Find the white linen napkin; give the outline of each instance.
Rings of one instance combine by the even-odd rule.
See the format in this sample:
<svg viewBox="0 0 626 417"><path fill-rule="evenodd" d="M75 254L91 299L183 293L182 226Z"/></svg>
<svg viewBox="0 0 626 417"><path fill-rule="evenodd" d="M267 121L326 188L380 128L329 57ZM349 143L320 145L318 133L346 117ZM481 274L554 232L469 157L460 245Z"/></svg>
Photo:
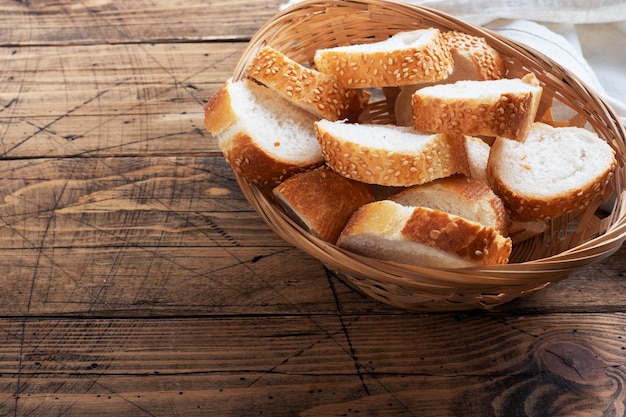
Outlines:
<svg viewBox="0 0 626 417"><path fill-rule="evenodd" d="M626 2L622 0L551 0L403 0L409 3L418 4L436 9L477 25L483 26L547 55L576 75L610 104L626 124ZM289 0L282 8L299 2L301 0Z"/></svg>

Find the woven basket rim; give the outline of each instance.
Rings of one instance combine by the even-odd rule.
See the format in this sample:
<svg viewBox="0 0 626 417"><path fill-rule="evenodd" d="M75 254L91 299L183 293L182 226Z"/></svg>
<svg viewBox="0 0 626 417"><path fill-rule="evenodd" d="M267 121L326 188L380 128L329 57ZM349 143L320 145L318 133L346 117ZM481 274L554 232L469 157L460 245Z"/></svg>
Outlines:
<svg viewBox="0 0 626 417"><path fill-rule="evenodd" d="M244 78L247 63L262 46L273 39L282 36L307 16L313 14L331 13L335 8L367 7L396 9L410 16L417 16L439 22L486 38L493 47L514 57L525 56L529 60L540 63L544 69L543 73L538 75L548 81L563 82L581 97L590 97L598 114L588 114L590 123L607 127L605 138L616 151L618 166L614 175L616 201L607 221L606 230L601 234L554 254L536 259L496 266L447 269L443 268L438 269L407 265L402 265L356 255L314 237L293 221L273 203L269 201L261 189L234 174L247 199L268 225L283 239L318 259L325 265L347 275L363 276L395 285L414 287L418 289L436 288L440 289L493 288L499 285L509 288L519 288L520 295L527 289L549 284L565 278L573 272L604 259L619 250L626 240L626 192L623 187L626 182L626 127L610 104L572 73L547 56L532 48L513 41L488 29L473 25L455 17L428 7L394 0L304 0L282 10L262 26L252 38L233 73L233 79Z"/></svg>

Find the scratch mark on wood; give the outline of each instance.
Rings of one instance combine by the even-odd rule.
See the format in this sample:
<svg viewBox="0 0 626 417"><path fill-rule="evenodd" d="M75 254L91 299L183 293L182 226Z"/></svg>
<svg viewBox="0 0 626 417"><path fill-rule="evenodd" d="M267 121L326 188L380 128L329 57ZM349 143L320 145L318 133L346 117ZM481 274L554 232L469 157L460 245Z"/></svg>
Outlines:
<svg viewBox="0 0 626 417"><path fill-rule="evenodd" d="M324 267L326 274L336 306L337 314L340 324L342 332L347 342L350 354L353 361L356 373L366 394L370 396L370 391L364 379L357 353L352 343L351 337L343 317L343 308L337 294L332 277L328 268Z"/></svg>
<svg viewBox="0 0 626 417"><path fill-rule="evenodd" d="M30 313L31 309L34 292L35 287L43 253L45 247L50 225L54 218L54 209L48 218L40 241L38 247L35 263L31 280L31 284L27 301L27 313ZM18 373L15 394L15 409L17 410L18 406L19 396L24 387L22 377L23 364L22 359L24 351L24 347L26 327L26 322L22 322L22 333L20 336L20 357L18 361ZM53 204L53 208L57 208L67 186L67 182L57 196Z"/></svg>
<svg viewBox="0 0 626 417"><path fill-rule="evenodd" d="M265 255L258 255L254 257L253 257L251 261L252 264L253 262L253 264L258 262L265 257L263 256Z"/></svg>
<svg viewBox="0 0 626 417"><path fill-rule="evenodd" d="M41 133L45 131L58 122L69 116L83 107L96 100L102 96L106 94L115 88L125 83L129 79L125 79L116 83L110 88L100 91L90 98L79 104L65 113L57 117L50 122L39 128L33 133L23 138L8 149L1 153L0 157L6 157L9 153L28 141Z"/></svg>
<svg viewBox="0 0 626 417"><path fill-rule="evenodd" d="M1 113L12 106L18 102L18 100L17 98L13 98L6 104L1 108L0 109L0 113Z"/></svg>
<svg viewBox="0 0 626 417"><path fill-rule="evenodd" d="M173 85L174 89L179 89L176 87L181 87L185 91L201 106L203 105L203 99L195 96L195 90L199 90L192 84L187 83L188 80L191 79L198 74L202 73L202 71L197 72L181 80L167 68L162 65L142 44L140 47L152 61L166 73L173 81Z"/></svg>
<svg viewBox="0 0 626 417"><path fill-rule="evenodd" d="M43 251L46 246L46 242L50 228L50 226L55 217L54 211L58 208L60 201L67 187L67 182L65 182L62 188L56 198L52 206L49 217L47 219L42 235L41 240L38 246L37 250L37 254L33 271L33 275L31 278L31 286L29 295L27 303L27 312L29 313L31 310L32 298L36 280L41 262Z"/></svg>
<svg viewBox="0 0 626 417"><path fill-rule="evenodd" d="M83 369L78 366L72 366L62 360L57 359L55 352L65 350L64 346L67 340L61 340L58 344L54 346L52 351L43 351L39 344L26 343L25 337L29 320L22 320L20 334L16 334L9 331L6 332L8 336L17 339L20 343L20 352L18 360L19 365L17 378L18 382L14 397L14 415L21 415L19 412L19 403L20 395L26 387L25 377L32 378L39 374L37 373L24 375L22 371L24 367L25 360L32 359L34 355L42 357L47 361L59 365L60 369L64 370L74 378L80 378L90 382L84 390L87 392L94 386L98 386L106 391L111 395L116 397L136 408L142 415L153 416L157 416L131 399L123 395L118 393L100 381L100 375L92 372L94 368L93 364L87 369ZM27 346L32 352L29 357L24 353ZM40 335L45 340L47 335ZM55 326L60 323L55 321ZM56 390L61 390L61 385ZM71 403L67 406L71 408ZM52 329L49 334L53 332ZM48 415L44 413L41 415Z"/></svg>
<svg viewBox="0 0 626 417"><path fill-rule="evenodd" d="M209 228L229 242L235 247L239 247L242 245L234 238L224 229L218 226L214 221L203 214L199 213L196 213L199 217L201 221L205 224L209 226Z"/></svg>

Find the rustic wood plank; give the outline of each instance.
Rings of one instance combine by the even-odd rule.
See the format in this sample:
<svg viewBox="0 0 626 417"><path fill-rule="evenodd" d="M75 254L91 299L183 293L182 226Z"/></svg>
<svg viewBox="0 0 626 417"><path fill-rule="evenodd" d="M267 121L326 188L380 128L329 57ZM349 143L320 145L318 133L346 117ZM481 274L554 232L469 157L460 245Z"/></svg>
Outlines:
<svg viewBox="0 0 626 417"><path fill-rule="evenodd" d="M251 209L236 185L229 167L221 157L131 157L127 158L76 158L0 161L0 265L5 273L3 283L5 291L0 293L0 316L77 315L197 315L271 312L335 311L336 307L325 272L319 262L302 256L274 234Z"/></svg>
<svg viewBox="0 0 626 417"><path fill-rule="evenodd" d="M9 250L0 252L0 267L6 275L3 281L3 291L0 297L0 316L9 317L73 316L78 317L199 317L218 316L226 314L301 314L313 312L331 314L336 311L337 305L323 267L315 259L304 257L295 249L268 246L264 248L226 247L200 248L120 248ZM360 308L368 304L377 305L372 301L365 301Z"/></svg>
<svg viewBox="0 0 626 417"><path fill-rule="evenodd" d="M218 43L192 44L121 45L14 48L0 48L0 94L0 157L5 158L68 156L111 156L165 154L195 155L219 152L216 142L205 131L203 119L203 105L220 85L230 76L245 44Z"/></svg>
<svg viewBox="0 0 626 417"><path fill-rule="evenodd" d="M188 41L236 39L245 40L254 34L261 24L279 11L280 0L257 1L245 0L225 0L208 2L196 0L181 3L163 0L146 0L127 2L103 0L80 2L61 0L53 2L38 2L20 1L0 3L0 45L13 45L117 43Z"/></svg>
<svg viewBox="0 0 626 417"><path fill-rule="evenodd" d="M361 296L327 274L319 262L292 248L274 234L251 209L238 188L226 161L219 157L161 157L26 159L0 161L0 266L6 274L3 282L6 291L0 293L0 316L86 315L93 316L201 316L227 314L274 314L278 312L297 314L308 311L333 312L339 306L345 312L388 312L394 309ZM621 283L626 265L625 247L599 265L580 272L564 282L531 297L497 308L511 313L577 311L621 311L626 299ZM604 292L611 297L599 297Z"/></svg>
<svg viewBox="0 0 626 417"><path fill-rule="evenodd" d="M626 319L625 315L546 315L522 317L484 314L442 315L373 315L249 317L225 317L219 320L28 320L0 320L0 370L5 388L0 395L0 407L13 408L18 415L92 414L105 406L107 415L245 415L300 416L338 415L515 416L523 409L526 416L567 415L624 415L624 358Z"/></svg>
<svg viewBox="0 0 626 417"><path fill-rule="evenodd" d="M0 293L0 316L10 317L67 316L96 317L214 317L226 314L255 314L259 315L324 313L333 314L338 308L347 314L396 314L401 311L362 296L327 273L319 262L290 247L216 247L210 248L136 247L121 246L104 248L58 248L7 250L0 251L0 267L6 275L3 281L4 291ZM554 287L495 309L493 314L558 314L562 312L622 312L626 297L619 282L583 271ZM596 288L601 286L610 296L600 297Z"/></svg>
<svg viewBox="0 0 626 417"><path fill-rule="evenodd" d="M251 246L280 245L252 210L240 191L229 167L222 157L156 157L152 158L131 157L127 158L26 159L0 161L0 248L32 248L44 245L48 247L139 246Z"/></svg>
<svg viewBox="0 0 626 417"><path fill-rule="evenodd" d="M527 298L523 298L501 306L499 310L503 311L533 314L542 312L547 313L570 312L574 313L595 312L620 312L624 311L623 307L626 303L626 292L624 288L624 280L626 272L626 245L622 245L616 253L599 263L577 272L568 278L550 288L538 292Z"/></svg>
<svg viewBox="0 0 626 417"><path fill-rule="evenodd" d="M368 415L471 416L624 415L626 301L623 280L626 269L626 249L552 287L488 312L477 311L458 314L411 314L363 297L330 274L319 262L284 243L261 220L244 199L213 138L204 131L202 106L232 72L249 38L283 1L223 0L208 2L62 0L53 2L4 2L0 4L0 265L2 289L0 297L0 415L28 416L97 415L271 416Z"/></svg>

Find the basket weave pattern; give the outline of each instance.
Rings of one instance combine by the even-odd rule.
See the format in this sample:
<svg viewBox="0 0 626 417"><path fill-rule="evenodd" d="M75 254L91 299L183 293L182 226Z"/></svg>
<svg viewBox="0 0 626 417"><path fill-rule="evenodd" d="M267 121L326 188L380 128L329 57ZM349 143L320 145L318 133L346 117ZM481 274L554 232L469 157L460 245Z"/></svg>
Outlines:
<svg viewBox="0 0 626 417"><path fill-rule="evenodd" d="M556 125L573 125L592 129L615 149L618 163L606 196L598 196L597 204L585 210L552 220L544 234L514 246L510 264L497 266L454 269L436 269L394 264L353 254L314 237L302 229L279 208L266 191L235 175L242 191L253 207L270 227L286 241L314 257L355 288L371 297L397 307L419 311L449 311L493 307L544 288L568 276L575 271L602 260L617 251L626 239L626 130L613 110L593 91L588 88L570 72L548 57L487 30L474 26L442 13L416 5L377 0L308 0L286 9L262 27L253 38L234 72L233 79L245 78L247 64L262 46L269 45L302 64L310 65L316 49L336 46L381 41L398 32L433 27L443 30L456 30L485 38L505 59L509 77L518 77L530 72L534 72L544 88L538 115L539 120ZM393 123L393 103L387 103L383 97L368 110L366 122L375 123ZM611 202L605 215L599 216L596 210L599 203L608 198ZM566 119L554 120L553 108L567 109Z"/></svg>

